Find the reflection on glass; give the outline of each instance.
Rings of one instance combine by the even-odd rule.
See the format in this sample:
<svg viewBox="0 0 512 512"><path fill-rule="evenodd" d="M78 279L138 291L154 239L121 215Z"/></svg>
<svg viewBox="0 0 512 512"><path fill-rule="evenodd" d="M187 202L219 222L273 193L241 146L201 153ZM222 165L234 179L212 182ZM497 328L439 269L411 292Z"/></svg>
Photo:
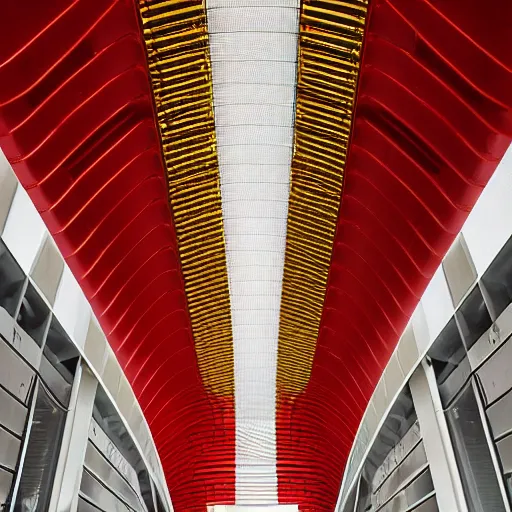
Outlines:
<svg viewBox="0 0 512 512"><path fill-rule="evenodd" d="M52 488L55 471L59 454L59 450L66 416L66 412L54 400L40 383L36 390L34 415L27 444L27 448L14 509L15 512L42 512L47 510Z"/></svg>
<svg viewBox="0 0 512 512"><path fill-rule="evenodd" d="M462 480L464 492L470 512L505 512L505 509L481 419L476 398L470 382L464 389L446 413L447 421L454 448L457 461Z"/></svg>

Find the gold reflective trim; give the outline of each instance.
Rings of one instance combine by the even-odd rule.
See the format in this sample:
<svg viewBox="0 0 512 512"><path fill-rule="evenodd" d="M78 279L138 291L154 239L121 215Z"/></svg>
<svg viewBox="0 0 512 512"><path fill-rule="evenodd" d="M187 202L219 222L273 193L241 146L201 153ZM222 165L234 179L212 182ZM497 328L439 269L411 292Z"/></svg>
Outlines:
<svg viewBox="0 0 512 512"><path fill-rule="evenodd" d="M177 234L178 245L200 373L207 389L221 396L234 396L234 362L229 293L226 262L220 190L220 180L216 144L213 107L213 97L205 3L199 0L176 0L160 1L140 0L139 5L148 59L148 63L169 186L169 198Z"/></svg>
<svg viewBox="0 0 512 512"><path fill-rule="evenodd" d="M277 393L280 398L298 394L306 388L310 377L322 313L341 196L344 170L352 122L367 8L367 0L303 0L301 5L298 62L294 151L292 162L286 248L280 320L277 378Z"/></svg>

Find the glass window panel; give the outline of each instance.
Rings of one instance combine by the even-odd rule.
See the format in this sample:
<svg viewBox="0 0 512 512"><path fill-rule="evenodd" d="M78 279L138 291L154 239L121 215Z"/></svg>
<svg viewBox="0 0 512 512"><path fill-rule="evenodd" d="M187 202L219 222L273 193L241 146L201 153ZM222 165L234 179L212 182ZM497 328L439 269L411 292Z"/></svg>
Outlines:
<svg viewBox="0 0 512 512"><path fill-rule="evenodd" d="M482 277L483 286L490 304L491 315L496 320L500 315L512 301L512 237L501 250Z"/></svg>
<svg viewBox="0 0 512 512"><path fill-rule="evenodd" d="M66 415L65 410L58 405L40 383L36 391L34 414L27 443L27 447L14 509L15 512L38 512L47 510L52 488L55 471L59 454L60 446Z"/></svg>
<svg viewBox="0 0 512 512"><path fill-rule="evenodd" d="M488 443L485 434L472 385L469 382L446 413L447 421L463 485L464 492L468 503L469 512L506 512L493 464Z"/></svg>

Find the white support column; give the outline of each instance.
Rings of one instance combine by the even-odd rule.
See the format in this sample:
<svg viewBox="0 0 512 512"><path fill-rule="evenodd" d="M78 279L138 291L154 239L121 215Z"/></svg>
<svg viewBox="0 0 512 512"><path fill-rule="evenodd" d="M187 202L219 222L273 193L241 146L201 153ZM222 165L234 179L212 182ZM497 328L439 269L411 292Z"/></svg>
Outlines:
<svg viewBox="0 0 512 512"><path fill-rule="evenodd" d="M413 374L409 382L414 405L418 418L426 455L430 465L430 470L440 511L468 512L467 506L446 420L444 415L433 368L424 361Z"/></svg>
<svg viewBox="0 0 512 512"><path fill-rule="evenodd" d="M16 505L16 499L19 488L28 445L28 441L30 438L31 429L33 422L37 395L39 387L39 381L37 378L32 393L31 403L27 419L27 427L19 460L17 473L14 482L14 486L12 490L11 503L10 502L9 512L14 512L14 508Z"/></svg>
<svg viewBox="0 0 512 512"><path fill-rule="evenodd" d="M78 495L87 445L90 421L92 416L94 402L98 383L95 377L83 362L78 368L75 377L69 409L64 430L63 437L49 509L50 512L76 512L78 503Z"/></svg>

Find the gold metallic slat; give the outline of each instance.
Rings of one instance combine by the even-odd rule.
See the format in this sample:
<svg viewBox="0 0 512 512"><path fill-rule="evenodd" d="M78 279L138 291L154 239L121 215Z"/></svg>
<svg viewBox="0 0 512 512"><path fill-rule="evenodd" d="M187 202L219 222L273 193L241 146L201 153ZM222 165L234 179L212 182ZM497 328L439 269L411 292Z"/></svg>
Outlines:
<svg viewBox="0 0 512 512"><path fill-rule="evenodd" d="M309 380L318 336L341 197L344 171L353 115L367 7L367 0L302 0L301 10L298 59L295 131L287 230L287 239L280 318L277 377L277 391L279 399L295 396L306 388Z"/></svg>
<svg viewBox="0 0 512 512"><path fill-rule="evenodd" d="M178 245L199 368L205 387L218 395L234 396L234 369L232 332L220 190L220 182L215 133L210 59L205 7L202 0L172 0L162 1L140 0L139 5L148 59L149 68L169 187L169 198L177 235Z"/></svg>

